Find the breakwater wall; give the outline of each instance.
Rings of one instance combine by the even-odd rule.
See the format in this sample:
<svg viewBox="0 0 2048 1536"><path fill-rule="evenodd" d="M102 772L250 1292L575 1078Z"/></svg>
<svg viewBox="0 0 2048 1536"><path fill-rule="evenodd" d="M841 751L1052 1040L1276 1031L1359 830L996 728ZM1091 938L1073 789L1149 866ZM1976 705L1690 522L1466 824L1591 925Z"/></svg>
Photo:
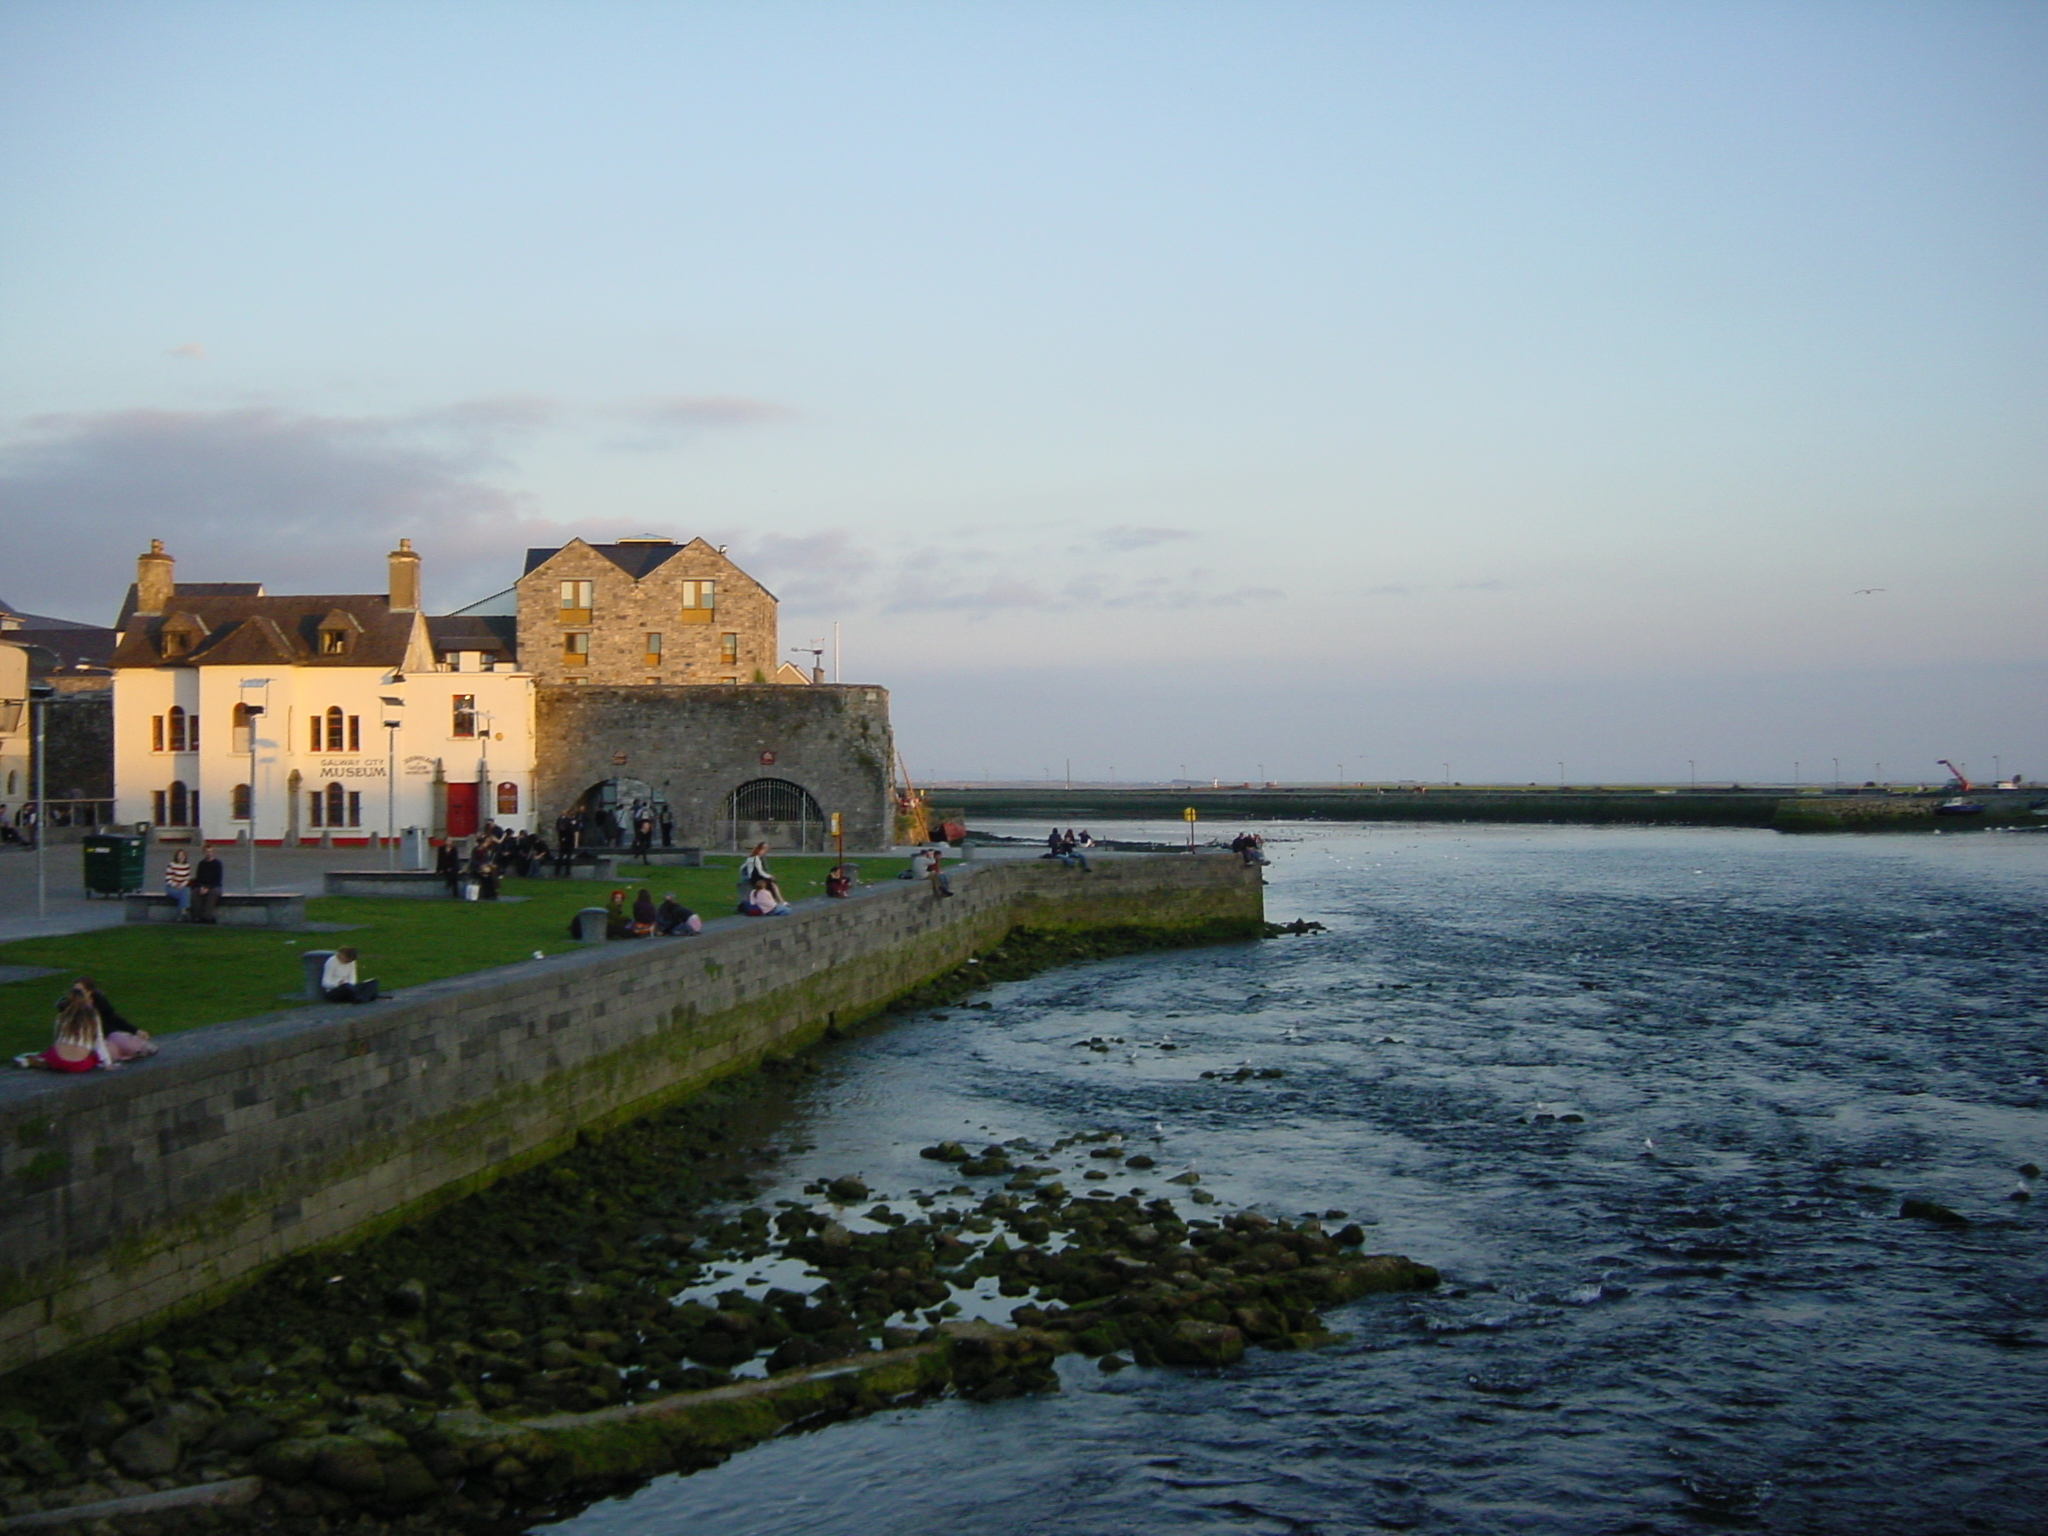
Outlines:
<svg viewBox="0 0 2048 1536"><path fill-rule="evenodd" d="M874 1012L1022 927L1048 931L1129 928L1187 941L1259 934L1264 911L1259 873L1223 854L1101 859L1092 874L1034 860L962 869L951 901L909 882L802 907L789 918L721 924L694 939L601 946L418 987L375 1007L320 1006L209 1027L166 1039L161 1056L125 1071L62 1079L23 1073L0 1082L0 1373L93 1341L128 1336L218 1301L287 1255L381 1231L573 1145L579 1132L633 1118Z"/></svg>
<svg viewBox="0 0 2048 1536"><path fill-rule="evenodd" d="M963 809L969 821L1002 816L1068 827L1099 818L1180 821L1186 808L1197 811L1197 837L1210 822L1218 829L1270 820L1682 825L1767 828L1782 831L1962 831L1976 827L2040 825L2032 809L2048 793L2039 788L2016 791L1973 791L1970 798L1986 808L1976 817L1949 817L1935 814L1946 793L1850 792L1785 794L1781 788L1697 790L1565 789L1294 789L1061 789L943 789L934 792Z"/></svg>

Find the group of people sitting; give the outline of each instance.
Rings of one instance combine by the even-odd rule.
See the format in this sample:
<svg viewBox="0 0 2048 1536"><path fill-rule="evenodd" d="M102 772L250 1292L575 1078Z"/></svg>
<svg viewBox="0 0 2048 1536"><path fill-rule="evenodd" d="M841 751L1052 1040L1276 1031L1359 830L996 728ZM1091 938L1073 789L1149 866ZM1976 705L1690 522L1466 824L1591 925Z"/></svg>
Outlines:
<svg viewBox="0 0 2048 1536"><path fill-rule="evenodd" d="M1231 851L1239 854L1245 865L1266 865L1271 862L1263 852L1263 838L1257 833L1247 831L1234 838L1229 845Z"/></svg>
<svg viewBox="0 0 2048 1536"><path fill-rule="evenodd" d="M211 924L217 922L217 907L225 882L224 864L209 850L202 847L200 860L194 865L185 849L179 847L172 854L164 874L164 889L178 908L177 921Z"/></svg>
<svg viewBox="0 0 2048 1536"><path fill-rule="evenodd" d="M658 905L647 889L641 888L628 909L625 890L617 888L612 892L607 910L607 935L615 939L666 936L685 936L702 931L702 919L668 892Z"/></svg>
<svg viewBox="0 0 2048 1536"><path fill-rule="evenodd" d="M51 1045L42 1051L13 1057L14 1066L75 1073L117 1067L127 1061L155 1055L158 1048L146 1031L137 1028L119 1014L91 977L80 977L58 1002L54 1035Z"/></svg>
<svg viewBox="0 0 2048 1536"><path fill-rule="evenodd" d="M1079 868L1085 872L1092 869L1087 853L1095 847L1095 841L1085 828L1077 834L1072 828L1063 831L1054 827L1047 837L1048 853L1043 858L1059 860L1069 868Z"/></svg>

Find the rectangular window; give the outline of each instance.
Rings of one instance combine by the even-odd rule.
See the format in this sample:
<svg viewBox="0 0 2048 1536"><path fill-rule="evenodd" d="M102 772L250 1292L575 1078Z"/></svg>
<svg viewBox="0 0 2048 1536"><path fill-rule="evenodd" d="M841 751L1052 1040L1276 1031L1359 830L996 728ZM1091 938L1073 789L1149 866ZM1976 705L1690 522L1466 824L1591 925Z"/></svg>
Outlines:
<svg viewBox="0 0 2048 1536"><path fill-rule="evenodd" d="M558 616L563 623L589 623L594 604L594 582L587 580L565 580L559 583Z"/></svg>
<svg viewBox="0 0 2048 1536"><path fill-rule="evenodd" d="M319 649L321 655L334 656L345 654L347 647L347 632L339 629L322 629L319 634Z"/></svg>
<svg viewBox="0 0 2048 1536"><path fill-rule="evenodd" d="M662 660L662 634L649 632L645 636L644 665L651 668L659 668Z"/></svg>
<svg viewBox="0 0 2048 1536"><path fill-rule="evenodd" d="M693 579L681 582L681 607L685 609L712 609L716 607L716 581L707 579L698 581Z"/></svg>
<svg viewBox="0 0 2048 1536"><path fill-rule="evenodd" d="M361 827L361 801L362 797L360 792L350 791L347 797L348 802L347 825L352 828Z"/></svg>
<svg viewBox="0 0 2048 1536"><path fill-rule="evenodd" d="M161 715L151 717L151 750L155 752L165 751L165 718ZM155 819L161 823L162 818L159 814Z"/></svg>
<svg viewBox="0 0 2048 1536"><path fill-rule="evenodd" d="M348 752L355 753L361 751L360 716L351 714L347 718Z"/></svg>
<svg viewBox="0 0 2048 1536"><path fill-rule="evenodd" d="M200 718L196 711L187 717L186 730L186 750L194 752L198 752L200 745Z"/></svg>
<svg viewBox="0 0 2048 1536"><path fill-rule="evenodd" d="M477 724L475 696L470 694L453 695L451 736L458 738L474 738L477 733Z"/></svg>
<svg viewBox="0 0 2048 1536"><path fill-rule="evenodd" d="M167 825L167 814L166 795L164 791L152 791L152 821L158 825Z"/></svg>
<svg viewBox="0 0 2048 1536"><path fill-rule="evenodd" d="M720 661L722 665L736 665L739 658L739 635L735 633L726 633L721 636L720 645Z"/></svg>
<svg viewBox="0 0 2048 1536"><path fill-rule="evenodd" d="M586 632L566 632L563 637L563 647L562 660L564 666L583 666L588 664L591 635Z"/></svg>

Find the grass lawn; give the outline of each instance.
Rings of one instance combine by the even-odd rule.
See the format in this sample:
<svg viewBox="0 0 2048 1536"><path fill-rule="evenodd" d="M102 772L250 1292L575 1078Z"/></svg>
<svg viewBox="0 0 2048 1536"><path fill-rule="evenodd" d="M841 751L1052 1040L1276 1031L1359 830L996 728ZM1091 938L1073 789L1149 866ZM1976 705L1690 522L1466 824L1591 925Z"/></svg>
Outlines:
<svg viewBox="0 0 2048 1536"><path fill-rule="evenodd" d="M75 977L89 974L128 1020L158 1035L302 1005L301 951L351 945L361 951L361 973L378 978L387 992L570 948L569 924L576 910L605 903L612 888L625 889L629 903L643 886L659 901L668 892L708 919L734 912L736 857L708 858L704 868L623 866L614 881L505 880L500 894L525 900L493 903L356 897L309 899L309 921L349 925L346 933L285 933L264 929L163 924L134 925L0 945L0 963L50 968L60 974L0 985L0 1052L10 1055L44 1047L51 1039L56 999ZM793 900L821 894L831 859L823 856L776 856L770 861L784 894Z"/></svg>

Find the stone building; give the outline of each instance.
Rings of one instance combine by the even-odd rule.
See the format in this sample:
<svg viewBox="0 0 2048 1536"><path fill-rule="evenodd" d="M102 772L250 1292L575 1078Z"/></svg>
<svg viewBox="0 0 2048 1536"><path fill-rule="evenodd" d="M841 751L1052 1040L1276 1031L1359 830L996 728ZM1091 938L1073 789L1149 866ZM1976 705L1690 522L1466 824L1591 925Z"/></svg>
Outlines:
<svg viewBox="0 0 2048 1536"><path fill-rule="evenodd" d="M537 684L622 686L768 683L779 668L776 597L700 537L681 544L666 538L642 536L594 546L579 539L557 549L530 549L516 588L518 650Z"/></svg>
<svg viewBox="0 0 2048 1536"><path fill-rule="evenodd" d="M502 651L501 626L431 620L421 610L420 558L403 539L388 558L389 582L385 593L271 596L260 583L180 583L160 540L143 555L117 624L121 635L112 656L116 816L122 822L150 822L165 839L243 839L271 844L358 843L410 826L461 838L487 819L515 829L533 825L532 683Z"/></svg>

